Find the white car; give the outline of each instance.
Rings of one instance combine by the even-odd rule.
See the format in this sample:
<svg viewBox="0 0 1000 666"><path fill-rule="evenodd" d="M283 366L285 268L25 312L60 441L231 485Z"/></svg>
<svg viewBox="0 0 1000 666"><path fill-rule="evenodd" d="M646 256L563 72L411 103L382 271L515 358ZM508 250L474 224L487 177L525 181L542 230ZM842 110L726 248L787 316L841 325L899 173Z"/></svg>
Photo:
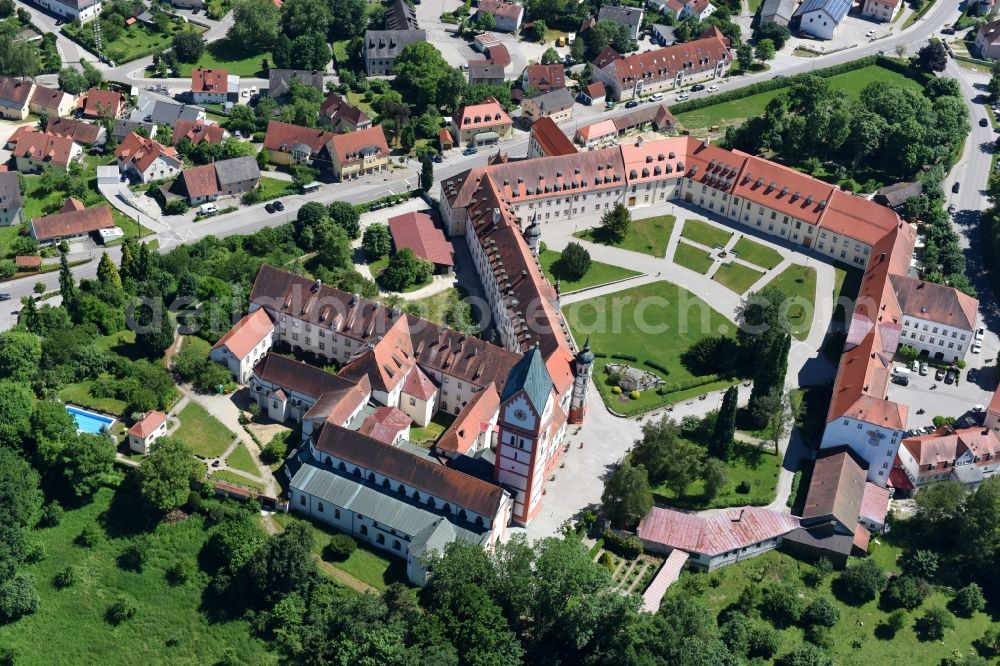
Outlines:
<svg viewBox="0 0 1000 666"><path fill-rule="evenodd" d="M676 97L676 101L680 102L689 99L690 95L685 93L682 93Z"/></svg>
<svg viewBox="0 0 1000 666"><path fill-rule="evenodd" d="M971 350L973 354L978 354L981 352L982 348L982 343L978 340L973 343Z"/></svg>
<svg viewBox="0 0 1000 666"><path fill-rule="evenodd" d="M982 341L984 337L985 332L985 328L984 327L980 327L976 330L975 335L975 340L978 341Z"/></svg>
<svg viewBox="0 0 1000 666"><path fill-rule="evenodd" d="M662 100L663 98L663 94L661 93L656 93L652 95L649 98L651 102L657 102Z"/></svg>
<svg viewBox="0 0 1000 666"><path fill-rule="evenodd" d="M712 92L716 92L720 89L718 85L711 85L707 87L707 92L712 93Z"/></svg>
<svg viewBox="0 0 1000 666"><path fill-rule="evenodd" d="M972 411L978 413L985 411L985 407L981 404L977 404L972 407Z"/></svg>

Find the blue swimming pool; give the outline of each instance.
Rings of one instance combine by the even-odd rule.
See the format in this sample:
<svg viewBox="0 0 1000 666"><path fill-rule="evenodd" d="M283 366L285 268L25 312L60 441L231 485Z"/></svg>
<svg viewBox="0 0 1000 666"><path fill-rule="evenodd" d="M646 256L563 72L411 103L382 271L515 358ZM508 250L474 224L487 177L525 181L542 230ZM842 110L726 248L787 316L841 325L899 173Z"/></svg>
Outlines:
<svg viewBox="0 0 1000 666"><path fill-rule="evenodd" d="M103 429L110 429L115 422L115 419L72 406L67 405L66 410L74 419L77 425L78 431L93 434L97 434L101 433Z"/></svg>

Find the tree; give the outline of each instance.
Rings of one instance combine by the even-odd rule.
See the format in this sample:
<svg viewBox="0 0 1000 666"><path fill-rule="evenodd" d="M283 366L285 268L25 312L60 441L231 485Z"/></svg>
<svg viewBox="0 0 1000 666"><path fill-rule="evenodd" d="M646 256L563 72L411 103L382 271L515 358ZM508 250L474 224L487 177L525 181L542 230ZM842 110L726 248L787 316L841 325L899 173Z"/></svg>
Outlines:
<svg viewBox="0 0 1000 666"><path fill-rule="evenodd" d="M60 293L63 305L69 312L73 311L77 301L76 283L70 268L66 252L60 252L60 272L59 277Z"/></svg>
<svg viewBox="0 0 1000 666"><path fill-rule="evenodd" d="M115 449L113 442L108 436L82 433L68 441L63 448L62 465L62 474L69 489L78 497L90 497L101 487L111 482L114 477Z"/></svg>
<svg viewBox="0 0 1000 666"><path fill-rule="evenodd" d="M100 70L98 69L88 61L81 61L81 66L83 75L86 80L87 88L98 88L103 81L103 76Z"/></svg>
<svg viewBox="0 0 1000 666"><path fill-rule="evenodd" d="M738 390L736 386L731 386L724 395L721 407L715 422L715 429L709 445L709 455L722 460L728 460L730 448L734 438L736 427L736 417L738 405Z"/></svg>
<svg viewBox="0 0 1000 666"><path fill-rule="evenodd" d="M429 159L425 159L422 164L420 178L420 187L425 193L429 193L433 186L434 180L434 171L433 162Z"/></svg>
<svg viewBox="0 0 1000 666"><path fill-rule="evenodd" d="M433 272L433 266L429 261L416 257L410 248L404 248L391 256L388 264L379 276L379 280L383 287L390 291L403 291L408 287L415 284L421 284L429 280Z"/></svg>
<svg viewBox="0 0 1000 666"><path fill-rule="evenodd" d="M331 50L324 36L320 33L312 32L290 39L284 34L278 35L273 51L275 65L282 68L310 70L324 70L332 58Z"/></svg>
<svg viewBox="0 0 1000 666"><path fill-rule="evenodd" d="M327 211L330 218L334 223L345 231L350 239L357 239L360 235L360 215L353 205L343 201L335 201L327 206Z"/></svg>
<svg viewBox="0 0 1000 666"><path fill-rule="evenodd" d="M338 533L331 536L329 543L324 547L323 558L332 561L343 561L349 558L352 553L357 549L357 542L351 535Z"/></svg>
<svg viewBox="0 0 1000 666"><path fill-rule="evenodd" d="M294 592L308 583L310 578L317 568L312 555L313 541L313 533L310 524L300 520L292 520L281 533L270 537L259 554L252 559L249 565L248 574L251 587L265 602L272 603Z"/></svg>
<svg viewBox="0 0 1000 666"><path fill-rule="evenodd" d="M578 243L574 242L569 242L562 252L558 260L553 267L553 272L557 278L565 279L569 281L579 281L589 270L591 266L591 258L589 252Z"/></svg>
<svg viewBox="0 0 1000 666"><path fill-rule="evenodd" d="M331 16L336 18L330 25L330 40L354 39L362 36L367 26L367 20L366 9L368 5L364 0L328 0L331 11Z"/></svg>
<svg viewBox="0 0 1000 666"><path fill-rule="evenodd" d="M537 42L544 42L545 36L548 30L548 28L545 20L540 19L536 19L533 21L531 38Z"/></svg>
<svg viewBox="0 0 1000 666"><path fill-rule="evenodd" d="M136 343L144 352L148 358L157 359L162 358L167 349L173 344L175 337L175 326L170 314L154 304L144 304L136 307L133 311L133 317L137 326L136 335Z"/></svg>
<svg viewBox="0 0 1000 666"><path fill-rule="evenodd" d="M189 492L191 482L199 479L204 473L204 466L195 459L187 445L174 437L166 436L158 439L151 445L149 454L138 468L142 496L152 506L161 511L167 512L184 504Z"/></svg>
<svg viewBox="0 0 1000 666"><path fill-rule="evenodd" d="M943 640L946 631L954 627L954 621L950 614L944 609L939 607L931 607L921 617L917 618L914 624L915 631L920 639L924 641L938 641Z"/></svg>
<svg viewBox="0 0 1000 666"><path fill-rule="evenodd" d="M38 336L30 332L17 330L11 330L0 333L0 378L22 383L30 383L37 373L42 354L41 346Z"/></svg>
<svg viewBox="0 0 1000 666"><path fill-rule="evenodd" d="M754 52L753 47L745 43L737 47L736 52L736 59L741 70L746 71L752 68L754 61Z"/></svg>
<svg viewBox="0 0 1000 666"><path fill-rule="evenodd" d="M918 607L931 591L925 581L912 576L904 575L890 580L881 595L881 603L890 609L901 608L908 610L912 610Z"/></svg>
<svg viewBox="0 0 1000 666"><path fill-rule="evenodd" d="M974 493L967 496L962 507L957 543L961 544L959 556L964 568L978 580L996 587L997 583L995 560L996 554L1000 552L1000 477L994 476L985 480Z"/></svg>
<svg viewBox="0 0 1000 666"><path fill-rule="evenodd" d="M823 650L812 645L804 644L775 660L775 666L833 666L834 662Z"/></svg>
<svg viewBox="0 0 1000 666"><path fill-rule="evenodd" d="M0 505L3 509L5 523L16 528L33 527L38 518L43 498L39 487L40 479L38 473L19 455L11 448L0 447Z"/></svg>
<svg viewBox="0 0 1000 666"><path fill-rule="evenodd" d="M941 72L946 68L947 62L947 53L942 43L938 40L934 40L918 50L917 57L917 61L920 67L929 72Z"/></svg>
<svg viewBox="0 0 1000 666"><path fill-rule="evenodd" d="M362 238L362 249L368 261L374 261L390 252L392 248L392 239L390 231L387 225L379 223L374 223L365 228Z"/></svg>
<svg viewBox="0 0 1000 666"><path fill-rule="evenodd" d="M270 0L237 0L233 3L232 24L227 34L227 38L236 51L248 54L261 53L271 48L275 43L281 30L280 21L280 12L276 5Z"/></svg>
<svg viewBox="0 0 1000 666"><path fill-rule="evenodd" d="M977 583L973 582L958 590L952 602L952 605L956 614L967 618L984 609L986 605L986 600L983 594L982 589Z"/></svg>
<svg viewBox="0 0 1000 666"><path fill-rule="evenodd" d="M292 222L293 231L297 245L303 249L316 249L316 231L320 228L324 221L329 221L329 215L328 208L322 204L311 200L300 207L295 218Z"/></svg>
<svg viewBox="0 0 1000 666"><path fill-rule="evenodd" d="M324 0L289 0L281 6L281 21L283 33L292 39L301 35L312 33L327 34L333 21L330 4Z"/></svg>
<svg viewBox="0 0 1000 666"><path fill-rule="evenodd" d="M26 615L32 614L38 610L40 598L35 585L34 579L26 573L20 572L5 580L0 581L0 619L6 622L12 622Z"/></svg>
<svg viewBox="0 0 1000 666"><path fill-rule="evenodd" d="M901 564L904 571L912 576L929 580L934 580L939 566L939 559L937 553L924 549L918 549L916 550L908 550L904 554Z"/></svg>
<svg viewBox="0 0 1000 666"><path fill-rule="evenodd" d="M395 79L394 87L412 107L421 109L431 106L437 108L455 108L465 87L465 79L460 70L448 64L436 47L428 41L419 41L407 45L397 57L394 66Z"/></svg>
<svg viewBox="0 0 1000 666"><path fill-rule="evenodd" d="M603 214L601 220L601 228L611 241L617 243L623 241L627 235L631 224L631 212L620 202L615 204L612 208Z"/></svg>
<svg viewBox="0 0 1000 666"><path fill-rule="evenodd" d="M763 22L758 25L754 35L757 40L770 39L773 43L776 50L781 50L790 36L790 32L787 27L775 22Z"/></svg>
<svg viewBox="0 0 1000 666"><path fill-rule="evenodd" d="M0 380L0 447L16 449L21 446L29 432L30 420L34 398L32 391L23 383L4 380Z"/></svg>
<svg viewBox="0 0 1000 666"><path fill-rule="evenodd" d="M763 348L752 361L756 366L753 379L753 386L748 405L748 410L756 427L763 427L776 409L773 399L767 400L774 392L782 393L784 387L791 344L791 336L787 333L780 335L765 335L769 340L767 347Z"/></svg>
<svg viewBox="0 0 1000 666"><path fill-rule="evenodd" d="M642 428L643 437L634 445L632 454L635 463L644 467L652 483L663 483L680 497L688 486L697 479L701 470L701 460L704 455L704 450L681 437L676 423L665 416L658 421L647 421Z"/></svg>
<svg viewBox="0 0 1000 666"><path fill-rule="evenodd" d="M627 455L608 478L602 494L602 502L605 512L614 524L627 528L633 527L653 507L653 499L646 471L641 465L633 466L631 458Z"/></svg>
<svg viewBox="0 0 1000 666"><path fill-rule="evenodd" d="M70 66L66 66L61 69L58 76L58 82L59 88L72 95L77 95L86 91L88 87L87 79L77 70Z"/></svg>
<svg viewBox="0 0 1000 666"><path fill-rule="evenodd" d="M703 481L705 498L709 501L715 498L718 494L726 485L728 478L727 469L725 463L715 458L710 458L705 461L701 474Z"/></svg>
<svg viewBox="0 0 1000 666"><path fill-rule="evenodd" d="M117 267L115 266L107 252L103 252L97 270L97 276L100 283L108 287L118 290L122 288L122 281Z"/></svg>
<svg viewBox="0 0 1000 666"><path fill-rule="evenodd" d="M562 62L562 59L557 51L553 47L549 47L542 55L541 59L541 63L546 65L553 64L558 64Z"/></svg>
<svg viewBox="0 0 1000 666"><path fill-rule="evenodd" d="M848 599L856 603L862 603L872 600L886 587L887 581L885 573L873 559L866 559L850 566L841 574L837 582Z"/></svg>
<svg viewBox="0 0 1000 666"><path fill-rule="evenodd" d="M989 99L991 103L995 103L1000 100L1000 74L997 70L996 63L1000 61L994 61L994 66L992 74L987 86L987 91L989 95Z"/></svg>
<svg viewBox="0 0 1000 666"><path fill-rule="evenodd" d="M763 39L757 42L754 52L755 58L761 62L765 62L771 60L775 57L776 49L775 43L770 39Z"/></svg>
<svg viewBox="0 0 1000 666"><path fill-rule="evenodd" d="M816 626L833 627L839 620L840 614L838 608L825 596L819 596L806 608L802 619L807 625Z"/></svg>
<svg viewBox="0 0 1000 666"><path fill-rule="evenodd" d="M799 589L796 584L789 582L780 582L763 588L760 605L761 614L768 619L778 628L790 626L798 622L805 610L805 603L799 596Z"/></svg>
<svg viewBox="0 0 1000 666"><path fill-rule="evenodd" d="M186 63L196 63L205 51L206 43L201 35L191 30L182 30L175 33L172 39L173 50L177 55L178 61Z"/></svg>

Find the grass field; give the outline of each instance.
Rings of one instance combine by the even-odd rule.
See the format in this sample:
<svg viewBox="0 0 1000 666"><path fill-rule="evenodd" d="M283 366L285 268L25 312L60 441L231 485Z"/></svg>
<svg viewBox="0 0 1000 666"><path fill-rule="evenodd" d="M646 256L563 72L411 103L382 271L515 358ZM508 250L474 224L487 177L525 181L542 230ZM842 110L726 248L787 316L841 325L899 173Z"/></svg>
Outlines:
<svg viewBox="0 0 1000 666"><path fill-rule="evenodd" d="M251 480L227 470L213 471L209 476L209 480L236 486L262 494L265 490L264 484Z"/></svg>
<svg viewBox="0 0 1000 666"><path fill-rule="evenodd" d="M91 393L92 380L83 381L66 385L59 391L59 396L64 402L71 403L106 413L121 416L127 406L125 402L114 398L95 398Z"/></svg>
<svg viewBox="0 0 1000 666"><path fill-rule="evenodd" d="M685 220L681 235L684 238L709 247L724 247L732 237L732 232L715 226L702 220L693 219Z"/></svg>
<svg viewBox="0 0 1000 666"><path fill-rule="evenodd" d="M710 254L703 249L682 241L678 241L673 258L673 262L703 275L706 274L713 264L713 260Z"/></svg>
<svg viewBox="0 0 1000 666"><path fill-rule="evenodd" d="M680 498L672 491L662 486L653 487L654 499L675 507L696 510L748 505L765 505L774 500L781 459L768 449L763 450L744 444L735 444L730 459L726 462L727 470L727 480L725 485L715 498L708 502L704 496L704 484L700 479L688 486ZM750 481L751 490L748 494L739 493L736 488L744 481Z"/></svg>
<svg viewBox="0 0 1000 666"><path fill-rule="evenodd" d="M24 566L24 570L35 578L41 599L39 611L12 624L0 625L0 645L14 649L17 664L78 664L99 662L106 665L157 664L217 664L227 651L235 651L237 663L259 666L278 664L278 658L250 629L247 622L206 616L204 592L209 578L198 569L198 556L208 537L200 514L173 525L160 524L148 536L148 559L142 574L119 569L116 558L128 540L110 533L91 549L77 546L72 542L85 526L130 523L131 499L113 503L114 491L102 488L88 505L67 511L59 526L32 531L29 540L42 544L48 556L40 562ZM121 595L133 600L137 610L134 618L117 627L107 623L103 616L109 605ZM171 586L165 579L165 570L176 562L183 562L191 574L187 583ZM68 589L57 589L52 582L56 573L71 565L76 573L76 584Z"/></svg>
<svg viewBox="0 0 1000 666"><path fill-rule="evenodd" d="M266 59L270 63L274 62L273 57L270 52L248 54L231 45L227 39L222 39L208 45L201 57L196 63L181 63L180 68L180 77L190 77L192 70L199 67L206 68L220 68L225 69L232 75L248 77L268 78L262 67L262 61Z"/></svg>
<svg viewBox="0 0 1000 666"><path fill-rule="evenodd" d="M103 53L118 65L146 56L169 47L175 33L186 29L204 33L204 29L193 25L177 22L169 24L169 29L161 33L141 23L125 28L117 39L104 42ZM74 26L71 22L62 27L63 33L74 37L86 46L88 50L94 51L94 29L92 24Z"/></svg>
<svg viewBox="0 0 1000 666"><path fill-rule="evenodd" d="M232 452L226 460L227 465L235 469L254 475L259 475L259 471L252 455L245 445L241 443Z"/></svg>
<svg viewBox="0 0 1000 666"><path fill-rule="evenodd" d="M284 196L295 194L295 187L292 182L264 176L260 178L259 194L261 202L275 199Z"/></svg>
<svg viewBox="0 0 1000 666"><path fill-rule="evenodd" d="M188 445L196 455L205 458L214 458L220 456L234 439L233 433L229 430L203 407L195 402L189 402L178 415L180 426L173 434Z"/></svg>
<svg viewBox="0 0 1000 666"><path fill-rule="evenodd" d="M789 298L793 298L800 302L790 305L786 310L789 324L793 337L799 340L803 340L807 337L812 324L816 300L816 273L815 268L794 264L784 270L765 286L778 288Z"/></svg>
<svg viewBox="0 0 1000 666"><path fill-rule="evenodd" d="M784 92L786 87L773 90L683 113L676 114L679 123L689 130L703 129L718 125L731 125L738 124L747 118L763 114L768 103L773 99ZM857 98L864 87L870 83L898 83L918 90L923 88L919 82L896 72L877 65L873 65L825 79L831 87L843 91L848 98L852 100Z"/></svg>
<svg viewBox="0 0 1000 666"><path fill-rule="evenodd" d="M426 426L421 427L415 425L411 427L409 440L418 444L436 442L441 435L454 421L454 416L441 412L437 412Z"/></svg>
<svg viewBox="0 0 1000 666"><path fill-rule="evenodd" d="M764 273L744 265L733 262L722 264L713 276L712 279L716 281L738 294L743 294L760 279L763 277Z"/></svg>
<svg viewBox="0 0 1000 666"><path fill-rule="evenodd" d="M820 594L830 599L840 612L840 619L831 630L831 644L828 655L837 666L911 666L915 664L938 664L956 650L968 654L974 641L980 638L990 623L990 618L981 612L968 619L953 616L955 628L947 631L943 641L919 641L912 628L913 619L922 615L929 607L944 607L949 597L944 592L936 591L917 609L909 613L910 624L889 640L879 639L875 631L889 614L878 608L878 601L872 601L857 607L842 603L831 592L831 581L839 575L835 573L815 589L803 588L806 604ZM701 586L701 592L692 592L697 602L715 614L736 602L743 588L753 581L765 586L783 581L799 581L810 566L778 552L772 551L755 558L732 564L708 575L712 583ZM803 629L795 626L779 630L781 642L777 655L782 655L805 642ZM687 586L683 579L669 589L666 595L685 594ZM879 546L874 546L872 558L880 559ZM707 574L691 574L703 577Z"/></svg>
<svg viewBox="0 0 1000 666"><path fill-rule="evenodd" d="M737 242L732 249L740 259L769 270L780 264L782 260L781 254L777 251L769 247L745 237L741 237Z"/></svg>
<svg viewBox="0 0 1000 666"><path fill-rule="evenodd" d="M553 266L561 256L560 252L545 250L539 254L539 259L546 276L551 283L555 284L558 278L560 282L561 293L565 293L587 289L635 276L640 275L640 273L616 266L599 262L592 261L589 269L583 277L575 281L567 279L559 273L553 271Z"/></svg>
<svg viewBox="0 0 1000 666"><path fill-rule="evenodd" d="M407 583L405 568L405 562L401 559L382 554L358 539L358 547L346 561L329 563L342 570L382 591L390 584L396 582ZM297 515L275 514L273 519L284 528L293 519L305 520L312 528L314 536L314 551L317 557L322 557L322 551L329 542L332 535L338 533L338 531L317 521L313 521Z"/></svg>
<svg viewBox="0 0 1000 666"><path fill-rule="evenodd" d="M594 242L609 245L658 257L664 256L676 219L673 215L665 215L656 217L637 220L633 220L625 239L619 243L613 243L608 240L600 228L588 229L574 234L575 237Z"/></svg>
<svg viewBox="0 0 1000 666"><path fill-rule="evenodd" d="M694 294L669 282L659 281L617 292L612 295L597 297L564 306L563 310L576 340L581 341L590 336L593 351L610 355L617 353L632 354L639 359L632 364L658 374L670 385L695 382L697 378L681 363L681 356L694 342L708 335L734 335L735 325ZM668 393L661 395L654 391L644 391L638 400L613 395L603 372L605 359L601 359L595 381L606 402L618 412L632 414L677 400ZM668 369L669 375L643 365L644 360L651 360ZM685 389L685 398L703 391L695 390Z"/></svg>

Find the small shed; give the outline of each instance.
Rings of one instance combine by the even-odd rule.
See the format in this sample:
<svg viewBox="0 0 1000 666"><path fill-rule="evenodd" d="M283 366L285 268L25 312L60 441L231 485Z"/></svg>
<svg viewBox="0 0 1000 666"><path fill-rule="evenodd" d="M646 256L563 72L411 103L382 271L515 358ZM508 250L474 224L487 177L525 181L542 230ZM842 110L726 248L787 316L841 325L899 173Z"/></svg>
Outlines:
<svg viewBox="0 0 1000 666"><path fill-rule="evenodd" d="M454 149L454 140L450 131L446 128L441 128L439 131L439 138L440 148L442 152L448 150Z"/></svg>
<svg viewBox="0 0 1000 666"><path fill-rule="evenodd" d="M39 270L41 266L41 257L36 255L20 255L15 257L15 264L18 271L32 271Z"/></svg>

